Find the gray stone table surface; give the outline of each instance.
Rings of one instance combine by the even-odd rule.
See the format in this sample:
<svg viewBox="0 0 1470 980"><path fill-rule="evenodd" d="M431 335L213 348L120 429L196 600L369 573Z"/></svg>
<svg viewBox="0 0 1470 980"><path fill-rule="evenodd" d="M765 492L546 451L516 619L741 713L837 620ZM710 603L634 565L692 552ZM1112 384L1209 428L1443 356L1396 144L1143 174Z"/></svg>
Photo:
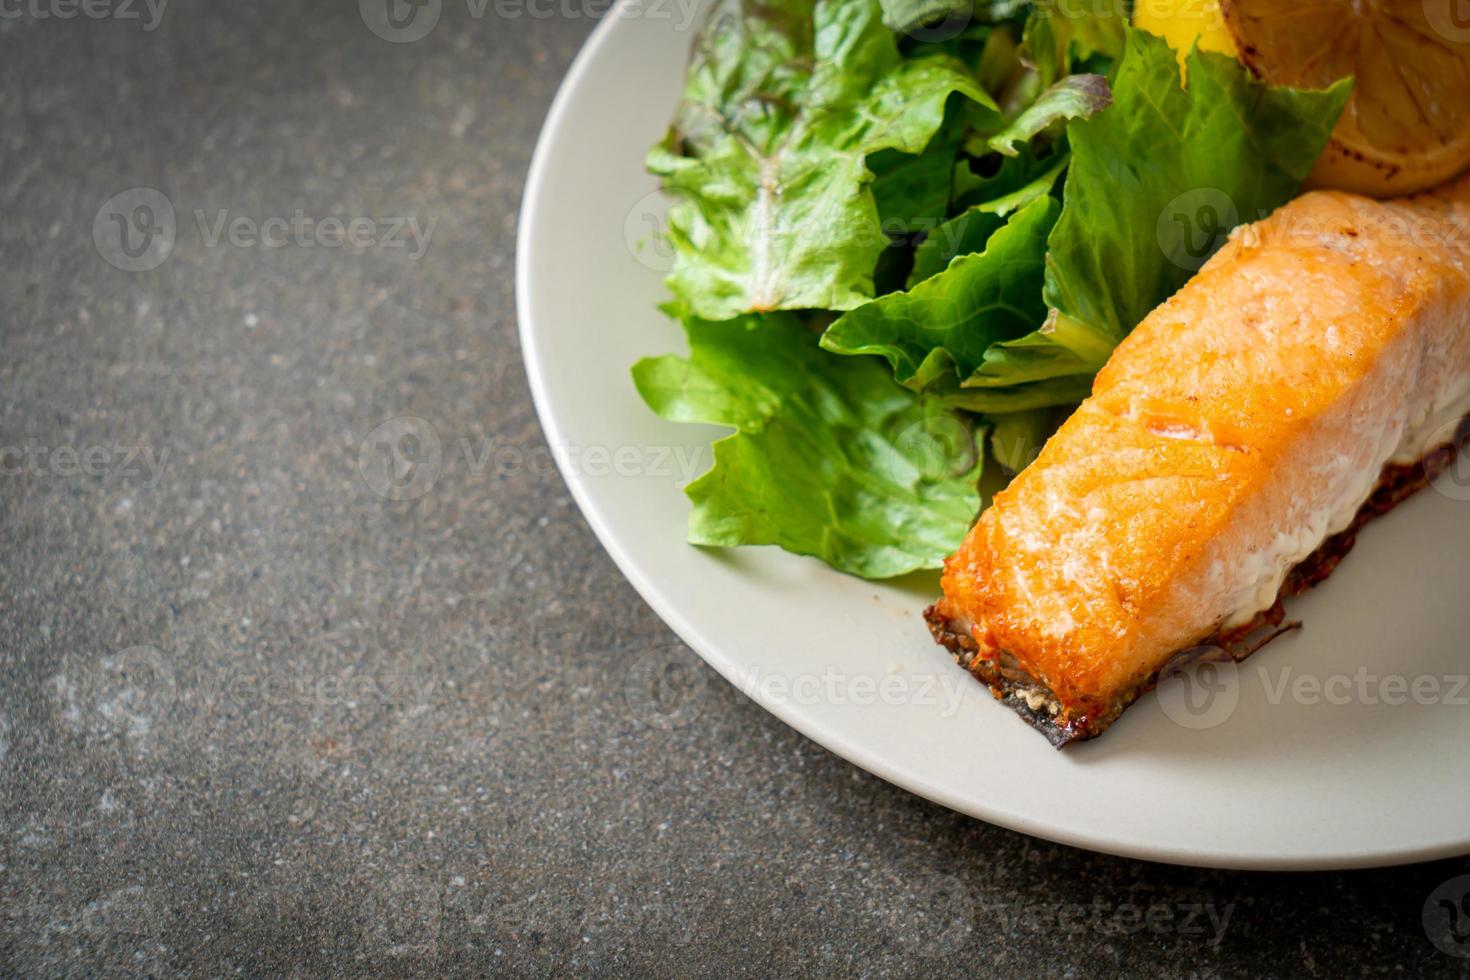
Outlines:
<svg viewBox="0 0 1470 980"><path fill-rule="evenodd" d="M0 4L0 805L0 974L300 975L630 973L667 976L740 974L1464 976L1470 963L1445 935L1433 943L1421 917L1435 887L1470 870L1467 861L1343 874L1251 875L1149 865L1049 844L953 814L868 776L788 729L703 666L642 603L598 546L555 472L512 464L543 445L520 362L513 302L514 225L532 144L557 84L603 7L593 0L443 1L438 27L417 43L384 42L354 3L8 0ZM404 414L429 420L454 453L428 495L394 501L373 453L376 426ZM629 666L650 650L669 660L670 696L687 700L679 726L660 726L629 691ZM371 221L337 248L312 237L331 219ZM1446 765L1464 767L1464 746L1445 746Z"/></svg>

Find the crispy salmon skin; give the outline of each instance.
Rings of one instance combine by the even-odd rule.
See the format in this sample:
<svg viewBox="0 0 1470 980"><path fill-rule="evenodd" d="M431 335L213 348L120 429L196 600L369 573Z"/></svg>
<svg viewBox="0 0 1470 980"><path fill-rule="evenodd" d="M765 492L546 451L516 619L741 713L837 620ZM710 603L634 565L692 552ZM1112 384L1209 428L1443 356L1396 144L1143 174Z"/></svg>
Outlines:
<svg viewBox="0 0 1470 980"><path fill-rule="evenodd" d="M1276 603L1289 573L1353 523L1387 471L1414 464L1435 449L1436 434L1470 411L1470 176L1432 192L1389 203L1332 191L1307 193L1256 224L1242 226L1182 289L1154 311L1121 343L1095 381L1093 392L977 522L943 574L943 597L928 613L936 638L959 654L977 676L1057 743L1099 735L1179 651L1258 622Z"/></svg>

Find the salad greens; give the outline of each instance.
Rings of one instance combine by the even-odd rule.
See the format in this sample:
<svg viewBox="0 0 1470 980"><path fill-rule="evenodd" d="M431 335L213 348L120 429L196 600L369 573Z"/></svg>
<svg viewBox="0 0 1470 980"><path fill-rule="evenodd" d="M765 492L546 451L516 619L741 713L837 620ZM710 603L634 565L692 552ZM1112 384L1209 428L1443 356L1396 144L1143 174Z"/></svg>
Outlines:
<svg viewBox="0 0 1470 980"><path fill-rule="evenodd" d="M954 545L955 528L966 528L977 510L980 455L972 428L931 401L917 399L892 381L882 363L871 358L838 358L820 350L809 327L795 314L781 313L716 321L683 317L691 351L688 360L672 355L641 360L632 370L638 391L657 414L672 421L726 424L737 432L714 443L715 466L687 488L694 505L688 539L704 545L777 544L789 551L820 557L833 566L867 577L887 577L927 565Z"/></svg>
<svg viewBox="0 0 1470 980"><path fill-rule="evenodd" d="M1183 222L1169 221L1171 201L1192 193L1234 208L1240 221L1253 221L1290 199L1314 164L1348 98L1351 83L1341 82L1325 93L1271 87L1250 77L1231 57L1197 50L1187 56L1188 90L1179 87L1176 56L1167 44L1145 32L1131 31L1114 86L1115 110L1067 130L1072 154L1064 195L1066 206L1051 239L1045 295L1048 305L1106 336L1119 340L1160 301L1179 289L1201 263L1186 261L1195 237L1211 238L1216 230L1190 213Z"/></svg>
<svg viewBox="0 0 1470 980"><path fill-rule="evenodd" d="M1065 16L1058 5L1006 0L718 0L694 49L681 105L666 137L650 153L647 164L673 198L666 231L675 253L667 311L684 325L691 354L644 359L633 370L639 394L664 419L730 425L736 432L714 443L714 467L686 489L693 502L689 540L706 545L774 544L874 579L937 566L959 544L983 502L978 485L985 457L1010 475L1024 467L1057 424L1088 394L1093 376L1127 332L1188 279L1234 224L1257 219L1291 198L1317 158L1348 96L1348 83L1310 92L1265 85L1224 55L1190 52L1186 87L1174 53L1163 40L1129 27L1120 15Z"/></svg>
<svg viewBox="0 0 1470 980"><path fill-rule="evenodd" d="M976 213L959 233L969 253L956 256L939 272L903 291L886 294L840 317L823 333L822 347L841 354L879 354L889 359L896 380L915 391L933 394L962 407L969 407L958 383L978 369L991 344L1027 333L1047 315L1042 293L1048 237L1062 207L1053 196L1039 196L1005 221L985 213ZM931 241L944 240L936 234Z"/></svg>
<svg viewBox="0 0 1470 980"><path fill-rule="evenodd" d="M886 149L919 156L944 122L950 95L960 95L992 115L999 110L965 64L943 53L903 57L875 2L779 0L771 3L729 2L719 5L694 51L683 101L666 139L649 153L648 166L686 205L671 212L668 232L676 247L670 288L699 316L720 320L745 313L797 309L848 309L872 297L874 265L888 242L881 226L866 158ZM906 184L930 185L917 173L906 175Z"/></svg>

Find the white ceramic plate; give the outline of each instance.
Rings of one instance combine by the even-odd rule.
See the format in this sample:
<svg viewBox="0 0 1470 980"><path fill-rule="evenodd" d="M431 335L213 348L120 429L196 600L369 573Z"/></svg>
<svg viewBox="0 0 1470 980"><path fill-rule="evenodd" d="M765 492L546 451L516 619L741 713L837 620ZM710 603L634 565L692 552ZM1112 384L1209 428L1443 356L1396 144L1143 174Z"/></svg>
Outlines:
<svg viewBox="0 0 1470 980"><path fill-rule="evenodd" d="M920 614L936 587L935 577L917 576L897 585L868 583L773 549L700 550L683 542L688 506L679 486L707 464L712 428L664 423L643 407L629 380L628 367L640 356L686 349L679 329L657 312L664 261L651 246L638 247L661 212L653 180L642 171L644 150L662 134L677 99L692 31L685 3L645 2L612 10L578 57L554 102L534 155L519 228L518 283L521 340L539 415L573 494L602 543L647 602L706 661L791 726L853 763L921 796L1005 827L1074 845L1151 860L1222 867L1307 869L1400 863L1470 852L1470 689L1462 680L1470 670L1470 488L1462 470L1371 525L1331 580L1288 610L1307 625L1216 680L1214 700L1184 700L1206 689L1177 680L1141 700L1101 739L1058 752L966 675L928 636Z"/></svg>

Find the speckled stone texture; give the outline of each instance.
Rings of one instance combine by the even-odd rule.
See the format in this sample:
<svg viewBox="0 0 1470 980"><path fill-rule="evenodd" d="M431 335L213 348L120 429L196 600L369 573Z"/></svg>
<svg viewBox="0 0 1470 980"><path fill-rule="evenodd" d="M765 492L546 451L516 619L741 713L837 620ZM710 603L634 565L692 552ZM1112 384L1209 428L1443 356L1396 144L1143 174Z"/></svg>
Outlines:
<svg viewBox="0 0 1470 980"><path fill-rule="evenodd" d="M1117 860L1036 841L941 810L854 769L783 726L700 664L639 600L603 554L544 458L515 340L512 275L516 212L533 141L555 86L604 5L581 0L473 5L444 0L437 28L411 44L376 37L353 2L170 3L155 24L145 4L27 0L0 6L0 859L0 974L478 975L496 973L1172 976L1466 976L1470 951L1421 924L1435 887L1470 870L1466 861L1375 872L1297 876L1204 872ZM353 243L305 246L288 226L298 212L312 221L369 219ZM428 492L413 464L437 437L442 460ZM424 431L377 427L401 415L427 420ZM427 247L387 225L413 217ZM383 444L402 450L395 470L378 458ZM1463 767L1463 747L1445 746L1445 765Z"/></svg>

